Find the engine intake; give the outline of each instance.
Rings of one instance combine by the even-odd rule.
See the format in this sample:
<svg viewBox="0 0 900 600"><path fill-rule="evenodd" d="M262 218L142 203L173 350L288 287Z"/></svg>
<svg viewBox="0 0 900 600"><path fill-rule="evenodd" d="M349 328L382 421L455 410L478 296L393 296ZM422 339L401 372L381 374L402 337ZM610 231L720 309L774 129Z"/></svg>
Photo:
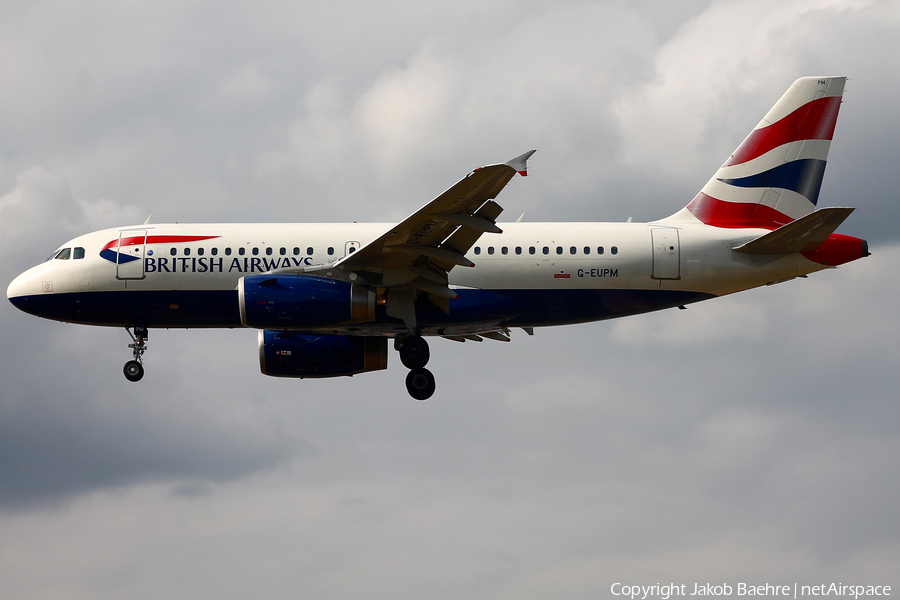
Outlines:
<svg viewBox="0 0 900 600"><path fill-rule="evenodd" d="M259 332L259 347L260 369L263 374L277 377L320 378L343 376L351 376L358 373L386 369L388 356L387 337L311 336L264 330Z"/></svg>
<svg viewBox="0 0 900 600"><path fill-rule="evenodd" d="M368 287L342 281L306 275L255 275L241 278L238 283L238 294L242 324L247 327L277 330L292 330L361 322L375 320L376 292Z"/></svg>

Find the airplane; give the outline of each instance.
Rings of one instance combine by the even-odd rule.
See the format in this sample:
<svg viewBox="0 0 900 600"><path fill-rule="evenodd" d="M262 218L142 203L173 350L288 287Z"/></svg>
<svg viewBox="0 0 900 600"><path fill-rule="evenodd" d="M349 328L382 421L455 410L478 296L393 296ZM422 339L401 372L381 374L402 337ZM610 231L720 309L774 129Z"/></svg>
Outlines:
<svg viewBox="0 0 900 600"><path fill-rule="evenodd" d="M132 339L133 358L122 369L129 382L144 376L143 360L150 328L256 328L261 373L278 377L313 378L348 376L387 368L389 338L408 372L406 384L409 395L421 401L434 395L436 379L426 367L431 354L425 337L441 337L455 341L510 340L510 328L520 328L530 335L536 327L584 323L677 307L757 287L782 282L869 256L867 241L834 232L854 209L816 207L847 77L801 77L792 85L687 206L665 219L644 223L496 222L503 209L494 199L517 173L525 177L533 150L504 163L480 167L398 224L155 224L148 222L93 232L66 242L45 261L14 278L6 292L11 303L26 313L63 322L125 328Z"/></svg>

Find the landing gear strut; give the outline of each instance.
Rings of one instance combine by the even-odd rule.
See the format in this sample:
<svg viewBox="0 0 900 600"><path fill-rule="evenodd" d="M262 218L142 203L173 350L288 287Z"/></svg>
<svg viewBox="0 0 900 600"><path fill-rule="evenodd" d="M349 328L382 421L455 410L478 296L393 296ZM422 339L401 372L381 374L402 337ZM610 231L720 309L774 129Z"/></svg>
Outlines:
<svg viewBox="0 0 900 600"><path fill-rule="evenodd" d="M430 357L429 347L425 339L416 335L395 340L395 347L399 352L401 361L410 371L406 378L406 385L408 392L414 399L425 400L433 395L436 387L434 376L430 371L424 368Z"/></svg>
<svg viewBox="0 0 900 600"><path fill-rule="evenodd" d="M148 337L148 329L145 327L135 326L133 335L130 328L126 327L126 330L132 338L133 342L127 346L133 350L134 359L126 363L123 369L124 374L127 379L132 382L136 382L143 378L144 373L144 369L142 365L142 357L147 348L146 341Z"/></svg>

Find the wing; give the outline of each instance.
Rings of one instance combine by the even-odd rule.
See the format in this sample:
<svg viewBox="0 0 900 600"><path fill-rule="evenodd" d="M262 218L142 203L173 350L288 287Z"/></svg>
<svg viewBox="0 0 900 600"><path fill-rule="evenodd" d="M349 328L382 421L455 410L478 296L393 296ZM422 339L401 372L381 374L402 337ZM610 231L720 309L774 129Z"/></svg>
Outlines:
<svg viewBox="0 0 900 600"><path fill-rule="evenodd" d="M527 174L526 160L536 151L532 150L506 163L477 168L445 192L379 237L353 253L331 264L307 267L305 273L326 272L327 276L356 281L372 286L388 288L387 313L402 319L413 329L415 321L412 305L419 290L428 293L431 300L447 312L450 299L458 295L448 287L448 272L457 266L474 267L464 255L484 232L501 233L495 221L503 209L493 200L517 172L523 176Z"/></svg>
<svg viewBox="0 0 900 600"><path fill-rule="evenodd" d="M337 262L334 266L345 270L368 271L415 266L427 262L429 267L436 267L445 273L455 266L474 266L464 255L484 232L501 233L495 222L502 210L493 200L517 172L526 175L526 161L533 154L532 150L507 163L487 166L476 169L452 187L384 234L359 250Z"/></svg>

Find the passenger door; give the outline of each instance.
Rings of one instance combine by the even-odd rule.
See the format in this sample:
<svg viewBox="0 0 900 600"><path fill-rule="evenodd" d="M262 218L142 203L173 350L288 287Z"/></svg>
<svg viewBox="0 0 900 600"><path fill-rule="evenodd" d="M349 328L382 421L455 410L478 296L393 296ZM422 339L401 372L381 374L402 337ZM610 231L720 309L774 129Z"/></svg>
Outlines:
<svg viewBox="0 0 900 600"><path fill-rule="evenodd" d="M118 248L116 250L117 279L126 280L142 279L145 277L144 270L144 261L147 230L121 230L120 232Z"/></svg>
<svg viewBox="0 0 900 600"><path fill-rule="evenodd" d="M678 228L652 228L651 233L653 249L652 279L680 279L680 249Z"/></svg>

